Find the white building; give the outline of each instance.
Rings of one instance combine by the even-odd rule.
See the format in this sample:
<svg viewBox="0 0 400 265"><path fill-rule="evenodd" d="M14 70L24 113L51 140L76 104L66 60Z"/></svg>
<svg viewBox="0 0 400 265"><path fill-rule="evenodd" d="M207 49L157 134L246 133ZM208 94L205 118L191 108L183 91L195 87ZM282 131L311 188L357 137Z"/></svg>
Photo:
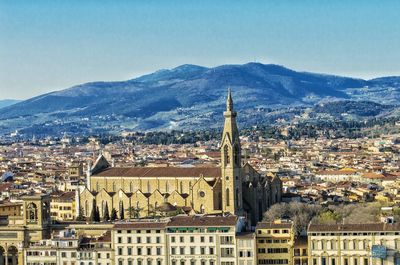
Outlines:
<svg viewBox="0 0 400 265"><path fill-rule="evenodd" d="M356 224L334 225L316 225L310 224L308 230L308 243L310 259L308 265L396 265L400 264L400 224L393 224L375 223L373 224Z"/></svg>

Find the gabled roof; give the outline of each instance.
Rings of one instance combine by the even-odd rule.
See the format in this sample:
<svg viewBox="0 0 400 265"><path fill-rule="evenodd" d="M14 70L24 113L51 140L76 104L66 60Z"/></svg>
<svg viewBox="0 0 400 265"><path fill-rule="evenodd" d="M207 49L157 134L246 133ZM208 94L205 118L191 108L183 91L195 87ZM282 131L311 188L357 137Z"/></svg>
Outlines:
<svg viewBox="0 0 400 265"><path fill-rule="evenodd" d="M189 168L167 167L144 167L122 168L118 168L114 167L112 168L108 168L97 173L92 176L95 177L99 176L104 177L160 177L198 177L202 175L206 178L212 177L213 178L217 178L221 177L221 169L218 167L199 167Z"/></svg>

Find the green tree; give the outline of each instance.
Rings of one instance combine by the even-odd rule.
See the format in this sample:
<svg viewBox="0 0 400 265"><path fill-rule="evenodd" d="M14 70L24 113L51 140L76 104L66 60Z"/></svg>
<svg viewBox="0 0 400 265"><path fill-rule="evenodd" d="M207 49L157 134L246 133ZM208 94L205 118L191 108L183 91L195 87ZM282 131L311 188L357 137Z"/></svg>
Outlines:
<svg viewBox="0 0 400 265"><path fill-rule="evenodd" d="M124 216L124 209L123 202L121 202L120 205L119 214L120 212L120 220L124 220L125 219Z"/></svg>
<svg viewBox="0 0 400 265"><path fill-rule="evenodd" d="M110 220L110 216L108 207L108 203L106 202L103 215L103 219L104 221L108 221Z"/></svg>
<svg viewBox="0 0 400 265"><path fill-rule="evenodd" d="M95 219L96 222L100 222L100 215L99 208L100 207L96 206Z"/></svg>
<svg viewBox="0 0 400 265"><path fill-rule="evenodd" d="M89 221L92 222L96 222L97 217L96 208L96 203L95 199L93 199L92 206L91 215L90 213Z"/></svg>
<svg viewBox="0 0 400 265"><path fill-rule="evenodd" d="M111 221L115 221L117 218L117 212L114 207L111 212Z"/></svg>
<svg viewBox="0 0 400 265"><path fill-rule="evenodd" d="M77 216L76 219L78 221L85 221L85 219L83 209L82 207L79 207L79 211Z"/></svg>

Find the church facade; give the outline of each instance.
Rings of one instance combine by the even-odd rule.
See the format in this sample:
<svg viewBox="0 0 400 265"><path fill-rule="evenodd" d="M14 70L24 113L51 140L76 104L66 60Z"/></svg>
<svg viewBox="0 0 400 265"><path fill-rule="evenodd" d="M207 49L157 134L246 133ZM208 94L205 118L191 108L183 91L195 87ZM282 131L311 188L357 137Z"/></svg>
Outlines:
<svg viewBox="0 0 400 265"><path fill-rule="evenodd" d="M106 211L116 210L119 217L133 218L170 213L178 209L188 213L221 214L233 214L241 216L247 216L253 224L261 220L264 212L273 204L281 201L282 185L280 179L276 176L271 177L259 174L249 163L242 164L240 139L236 121L237 114L234 110L231 93L229 91L224 116L224 128L221 143L221 162L220 167L198 167L190 168L168 167L159 168L155 167L139 167L129 168L111 167L110 163L101 154L87 174L87 185L77 193L77 205L86 217L90 216L94 204L99 208L100 217L104 216Z"/></svg>

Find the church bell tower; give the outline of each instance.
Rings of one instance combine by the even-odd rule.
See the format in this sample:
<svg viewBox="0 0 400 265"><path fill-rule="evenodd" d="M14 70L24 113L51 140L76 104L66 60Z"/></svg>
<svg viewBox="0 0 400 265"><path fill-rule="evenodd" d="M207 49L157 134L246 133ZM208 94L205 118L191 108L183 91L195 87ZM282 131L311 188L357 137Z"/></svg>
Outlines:
<svg viewBox="0 0 400 265"><path fill-rule="evenodd" d="M229 212L236 215L240 215L243 213L242 184L241 152L241 148L236 120L237 113L233 110L233 102L230 89L229 89L226 105L226 110L224 113L224 127L221 144L221 155L222 201L222 212Z"/></svg>

